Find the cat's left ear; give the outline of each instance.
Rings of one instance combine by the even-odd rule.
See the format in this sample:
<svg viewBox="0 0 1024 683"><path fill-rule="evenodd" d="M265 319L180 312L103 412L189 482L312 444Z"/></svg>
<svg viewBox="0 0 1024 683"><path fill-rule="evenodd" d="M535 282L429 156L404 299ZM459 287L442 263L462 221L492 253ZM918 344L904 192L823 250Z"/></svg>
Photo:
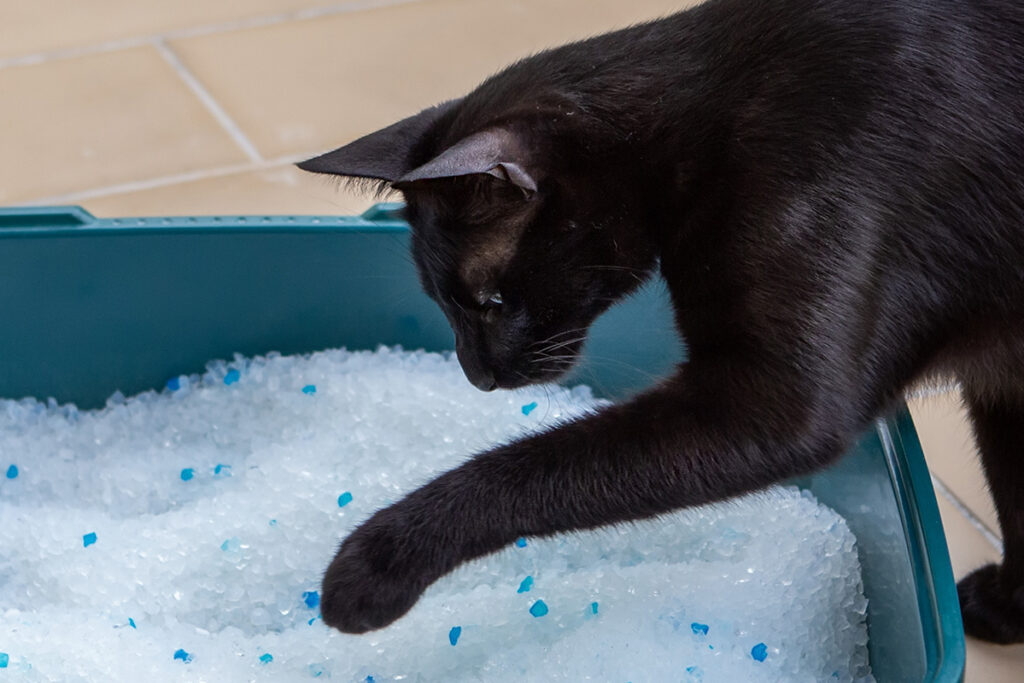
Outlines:
<svg viewBox="0 0 1024 683"><path fill-rule="evenodd" d="M437 126L444 116L449 115L458 105L461 100L452 100L430 108L356 140L340 148L297 164L300 169L310 172L351 177L375 179L392 182L409 172L412 165L408 159L416 145Z"/></svg>
<svg viewBox="0 0 1024 683"><path fill-rule="evenodd" d="M537 191L537 181L528 168L525 146L513 132L503 128L492 128L470 135L447 149L431 160L406 174L393 183L398 190L425 181L473 175L486 174L516 185L528 198Z"/></svg>

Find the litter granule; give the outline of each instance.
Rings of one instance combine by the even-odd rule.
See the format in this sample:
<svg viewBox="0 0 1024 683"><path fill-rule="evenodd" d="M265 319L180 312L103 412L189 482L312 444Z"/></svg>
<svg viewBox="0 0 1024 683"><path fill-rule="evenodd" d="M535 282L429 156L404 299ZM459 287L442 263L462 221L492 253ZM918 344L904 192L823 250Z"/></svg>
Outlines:
<svg viewBox="0 0 1024 683"><path fill-rule="evenodd" d="M388 628L356 637L333 632L319 620L320 576L344 535L379 508L485 447L598 408L587 388L533 387L512 392L481 393L468 384L452 356L381 348L375 352L328 351L303 357L278 356L211 363L203 376L171 378L164 390L127 398L115 393L103 410L87 411L28 399L0 405L0 578L0 679L24 681L300 681L318 678L345 681L721 681L870 680L864 599L854 538L841 517L796 488L779 487L734 501L675 513L652 521L545 539L520 539L498 554L469 563L433 585L409 614Z"/></svg>

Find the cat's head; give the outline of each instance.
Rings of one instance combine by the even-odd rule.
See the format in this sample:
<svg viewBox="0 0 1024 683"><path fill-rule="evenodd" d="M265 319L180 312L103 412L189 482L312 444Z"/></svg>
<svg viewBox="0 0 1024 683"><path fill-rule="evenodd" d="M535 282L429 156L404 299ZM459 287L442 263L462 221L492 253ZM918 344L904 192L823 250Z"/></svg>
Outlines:
<svg viewBox="0 0 1024 683"><path fill-rule="evenodd" d="M473 120L479 118L457 101L427 110L331 152L299 164L303 170L377 181L401 191L406 202L406 217L412 228L412 254L425 292L440 306L455 332L457 356L468 379L480 389L509 388L555 379L569 369L579 355L589 325L613 302L636 288L654 265L653 253L638 222L643 218L634 187L637 182L605 156L587 123L563 107L536 108L523 115L511 114L476 125Z"/></svg>

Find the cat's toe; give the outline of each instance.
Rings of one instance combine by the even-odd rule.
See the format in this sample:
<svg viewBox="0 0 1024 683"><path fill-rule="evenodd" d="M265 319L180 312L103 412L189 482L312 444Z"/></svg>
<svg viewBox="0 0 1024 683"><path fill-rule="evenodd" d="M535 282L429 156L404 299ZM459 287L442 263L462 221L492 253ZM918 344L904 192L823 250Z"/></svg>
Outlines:
<svg viewBox="0 0 1024 683"><path fill-rule="evenodd" d="M958 583L958 591L965 632L976 638L996 643L1005 644L1024 642L1024 585L1007 585L999 565L989 564L971 573Z"/></svg>
<svg viewBox="0 0 1024 683"><path fill-rule="evenodd" d="M357 634L385 627L409 611L423 591L422 582L397 569L388 556L393 546L383 535L360 529L344 542L325 573L322 585L321 612L324 623L345 633Z"/></svg>

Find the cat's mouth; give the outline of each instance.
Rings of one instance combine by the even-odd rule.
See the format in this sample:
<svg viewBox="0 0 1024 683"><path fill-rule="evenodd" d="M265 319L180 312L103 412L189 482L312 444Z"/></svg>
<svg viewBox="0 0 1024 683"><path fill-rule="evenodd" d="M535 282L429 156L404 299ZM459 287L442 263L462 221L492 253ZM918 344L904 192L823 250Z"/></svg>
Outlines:
<svg viewBox="0 0 1024 683"><path fill-rule="evenodd" d="M575 362L561 361L555 364L539 364L533 365L525 372L516 369L506 374L495 375L489 372L471 376L467 374L467 379L480 390L489 392L498 389L511 390L531 385L555 382L571 370Z"/></svg>
<svg viewBox="0 0 1024 683"><path fill-rule="evenodd" d="M546 383L556 381L569 373L576 364L578 360L578 356L574 356L570 358L560 359L556 361L546 359L531 366L529 374L522 374L522 383L516 386Z"/></svg>
<svg viewBox="0 0 1024 683"><path fill-rule="evenodd" d="M563 341L547 340L533 344L527 352L512 360L500 363L486 362L470 352L457 341L456 351L466 377L476 387L482 391L492 391L496 389L514 389L530 385L554 382L570 372L579 360L584 336L574 336Z"/></svg>

